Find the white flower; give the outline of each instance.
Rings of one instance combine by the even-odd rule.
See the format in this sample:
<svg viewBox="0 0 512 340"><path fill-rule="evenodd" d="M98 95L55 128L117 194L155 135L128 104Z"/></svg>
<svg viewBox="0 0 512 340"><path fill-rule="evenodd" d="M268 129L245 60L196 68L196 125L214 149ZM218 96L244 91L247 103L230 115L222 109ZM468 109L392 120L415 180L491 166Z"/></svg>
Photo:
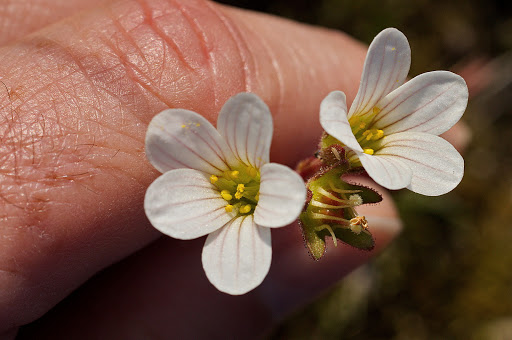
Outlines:
<svg viewBox="0 0 512 340"><path fill-rule="evenodd" d="M320 112L320 122L325 131L338 140L350 150L347 154L351 162L360 163L374 180L381 185L390 189L406 188L421 194L433 196L444 194L455 188L462 179L464 168L463 159L453 146L438 136L453 126L461 117L466 107L468 98L468 89L463 79L458 75L445 71L435 71L422 74L405 83L410 65L410 48L406 38L400 31L389 27L376 36L369 48L364 67L358 92L348 114L344 93L337 91L330 93L322 102Z"/></svg>
<svg viewBox="0 0 512 340"><path fill-rule="evenodd" d="M306 194L305 184L298 174L286 166L268 162L273 129L272 118L267 105L254 94L240 93L227 101L219 114L216 130L207 120L197 113L182 109L168 109L155 116L149 125L146 137L146 151L149 161L163 174L150 185L146 193L144 205L146 214L153 226L163 233L178 239L193 239L209 234L204 245L202 256L203 267L210 282L221 291L234 295L243 294L253 289L261 283L269 270L271 261L271 241L270 228L286 226L295 220L302 210Z"/></svg>

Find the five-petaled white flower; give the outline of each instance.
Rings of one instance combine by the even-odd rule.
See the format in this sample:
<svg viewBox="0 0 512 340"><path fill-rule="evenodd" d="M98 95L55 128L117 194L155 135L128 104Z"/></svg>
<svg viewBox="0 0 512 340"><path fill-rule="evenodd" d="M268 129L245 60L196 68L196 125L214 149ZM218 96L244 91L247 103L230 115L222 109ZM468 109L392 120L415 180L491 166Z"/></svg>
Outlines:
<svg viewBox="0 0 512 340"><path fill-rule="evenodd" d="M204 245L202 256L203 267L210 282L221 291L234 295L246 293L260 284L269 270L271 261L271 239L270 228L281 227L292 223L302 210L306 194L305 184L300 176L288 167L269 162L269 153L273 130L272 117L266 104L254 94L240 93L227 101L219 114L216 130L207 120L197 113L182 109L168 109L155 116L149 125L146 137L146 151L148 159L163 174L150 185L146 193L144 205L146 214L153 226L163 233L178 239L193 239L209 234Z"/></svg>
<svg viewBox="0 0 512 340"><path fill-rule="evenodd" d="M351 162L362 165L370 176L379 184L390 189L406 188L421 194L433 196L444 194L455 188L462 179L464 168L463 159L453 146L438 136L449 129L459 120L466 108L468 97L468 90L464 80L456 74L445 71L435 71L422 74L405 83L410 65L411 53L407 39L401 32L393 28L388 28L378 34L370 45L365 62L358 92L348 114L345 95L339 91L332 92L322 102L320 112L320 122L325 131L349 149L347 156Z"/></svg>

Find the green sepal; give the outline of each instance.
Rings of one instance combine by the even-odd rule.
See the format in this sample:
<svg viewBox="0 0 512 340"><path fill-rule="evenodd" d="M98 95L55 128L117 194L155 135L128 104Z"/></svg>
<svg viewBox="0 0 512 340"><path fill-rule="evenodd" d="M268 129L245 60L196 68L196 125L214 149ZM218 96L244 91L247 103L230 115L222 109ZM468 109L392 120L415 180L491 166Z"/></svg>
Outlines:
<svg viewBox="0 0 512 340"><path fill-rule="evenodd" d="M324 149L329 147L333 145L342 145L342 143L338 140L325 132L323 132L320 143L319 147L321 148L319 149Z"/></svg>
<svg viewBox="0 0 512 340"><path fill-rule="evenodd" d="M338 239L344 243L359 249L363 250L367 250L369 251L373 249L375 245L375 242L371 233L367 230L362 230L361 233L357 234L353 232L349 229L335 228L337 229L333 229L335 235L337 239ZM328 232L324 230L324 232L328 234L323 237L331 235Z"/></svg>
<svg viewBox="0 0 512 340"><path fill-rule="evenodd" d="M314 229L315 221L310 219L308 213L305 211L300 214L300 223L302 230L305 243L308 250L312 257L316 260L318 260L324 255L326 247L325 237L326 235L321 236L322 232L318 232Z"/></svg>
<svg viewBox="0 0 512 340"><path fill-rule="evenodd" d="M357 194L362 197L364 203L362 204L373 204L378 203L382 201L382 196L375 190L371 188L362 185L352 184L347 183L342 180L340 180L344 185L344 189L347 190L359 190L361 191Z"/></svg>

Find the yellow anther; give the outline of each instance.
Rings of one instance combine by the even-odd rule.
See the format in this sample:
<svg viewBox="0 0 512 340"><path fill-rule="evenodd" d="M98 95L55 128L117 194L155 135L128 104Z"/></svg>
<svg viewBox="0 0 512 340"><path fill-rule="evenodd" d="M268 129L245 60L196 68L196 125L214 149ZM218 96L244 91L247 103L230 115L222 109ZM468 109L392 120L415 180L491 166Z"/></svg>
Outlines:
<svg viewBox="0 0 512 340"><path fill-rule="evenodd" d="M365 154L372 155L374 154L374 150L370 148L367 148L363 149L363 151Z"/></svg>
<svg viewBox="0 0 512 340"><path fill-rule="evenodd" d="M218 177L215 175L211 175L210 177L210 181L213 185L214 184L218 181Z"/></svg>
<svg viewBox="0 0 512 340"><path fill-rule="evenodd" d="M362 122L359 126L359 129L362 129L366 127L366 123Z"/></svg>
<svg viewBox="0 0 512 340"><path fill-rule="evenodd" d="M369 141L372 139L373 135L373 134L374 133L370 132L366 135L366 140ZM364 132L370 131L368 129L367 131Z"/></svg>
<svg viewBox="0 0 512 340"><path fill-rule="evenodd" d="M226 200L226 201L230 201L232 198L232 196L228 190L222 190L221 193L222 198Z"/></svg>
<svg viewBox="0 0 512 340"><path fill-rule="evenodd" d="M230 176L231 174L231 177L236 179L237 177L238 179L239 171L235 170L236 171L231 171Z"/></svg>
<svg viewBox="0 0 512 340"><path fill-rule="evenodd" d="M244 192L245 188L244 184L238 184L237 186L237 190L235 194L235 198L237 199L241 199L243 195L242 193Z"/></svg>
<svg viewBox="0 0 512 340"><path fill-rule="evenodd" d="M377 130L375 135L373 137L374 140L377 140L383 137L384 135L384 134L383 130Z"/></svg>
<svg viewBox="0 0 512 340"><path fill-rule="evenodd" d="M198 123L194 124L198 127L200 126L200 123Z"/></svg>
<svg viewBox="0 0 512 340"><path fill-rule="evenodd" d="M187 126L183 124L182 126L181 124L181 128L186 128Z"/></svg>
<svg viewBox="0 0 512 340"><path fill-rule="evenodd" d="M377 107L373 107L373 112L374 114L378 114L381 110L381 109Z"/></svg>
<svg viewBox="0 0 512 340"><path fill-rule="evenodd" d="M363 132L362 136L365 137L370 134L371 134L371 131L369 130L367 130Z"/></svg>
<svg viewBox="0 0 512 340"><path fill-rule="evenodd" d="M228 212L228 213L233 211L233 205L228 204L228 205L225 206L225 211Z"/></svg>
<svg viewBox="0 0 512 340"><path fill-rule="evenodd" d="M249 176L254 177L258 176L257 175L257 171L256 169L252 167L249 167L248 166L247 171L249 175Z"/></svg>
<svg viewBox="0 0 512 340"><path fill-rule="evenodd" d="M239 212L243 214L249 213L250 212L252 208L251 205L248 204L244 206L239 209Z"/></svg>
<svg viewBox="0 0 512 340"><path fill-rule="evenodd" d="M259 199L259 192L258 192L255 197L255 200L258 201Z"/></svg>

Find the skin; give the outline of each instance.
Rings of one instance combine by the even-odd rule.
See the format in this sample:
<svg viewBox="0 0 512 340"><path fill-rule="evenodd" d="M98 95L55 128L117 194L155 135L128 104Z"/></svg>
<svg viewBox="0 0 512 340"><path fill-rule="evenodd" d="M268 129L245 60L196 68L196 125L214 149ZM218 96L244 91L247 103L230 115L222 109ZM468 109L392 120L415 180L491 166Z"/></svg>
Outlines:
<svg viewBox="0 0 512 340"><path fill-rule="evenodd" d="M199 0L127 0L114 2L95 0L52 1L5 1L0 11L5 27L0 36L0 137L0 160L0 334L12 339L18 327L38 319L101 269L109 268L32 326L20 333L20 338L90 338L95 336L124 338L198 336L221 337L226 334L244 337L258 335L294 308L310 300L384 248L400 231L400 221L388 195L380 205L360 207L369 220L378 245L373 252L357 251L346 246L330 247L327 256L318 263L309 258L296 225L273 231L273 263L268 277L260 287L245 296L233 297L217 292L208 282L201 268L200 255L204 239L180 241L161 236L146 220L142 203L146 188L159 174L144 157L144 135L151 117L165 108L182 107L202 114L213 123L224 101L241 91L255 92L270 106L275 126L271 160L292 166L313 153L321 131L318 119L319 102L332 90L344 89L350 104L357 91L366 48L344 34ZM362 177L354 180L374 186ZM24 18L34 18L28 26ZM113 266L138 250L136 254Z"/></svg>

